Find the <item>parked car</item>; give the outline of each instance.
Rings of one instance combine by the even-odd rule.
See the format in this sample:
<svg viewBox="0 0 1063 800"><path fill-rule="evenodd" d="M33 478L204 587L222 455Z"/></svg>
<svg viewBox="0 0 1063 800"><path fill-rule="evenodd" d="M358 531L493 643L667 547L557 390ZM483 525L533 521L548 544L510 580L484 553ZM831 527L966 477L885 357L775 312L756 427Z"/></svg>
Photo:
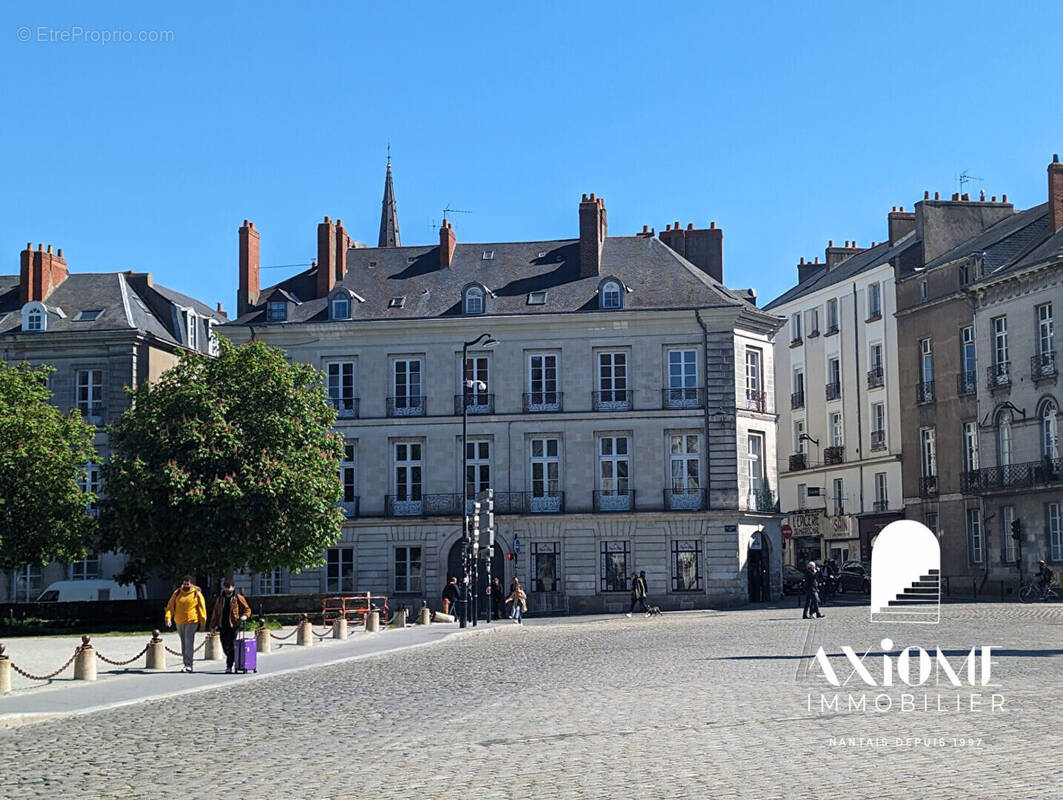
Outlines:
<svg viewBox="0 0 1063 800"><path fill-rule="evenodd" d="M794 566L787 564L782 567L782 585L784 594L801 594L804 577L804 573Z"/></svg>
<svg viewBox="0 0 1063 800"><path fill-rule="evenodd" d="M870 594L871 586L871 569L870 564L858 561L850 561L845 563L839 574L838 587L839 592L853 591Z"/></svg>
<svg viewBox="0 0 1063 800"><path fill-rule="evenodd" d="M37 602L93 601L104 600L116 600L137 599L136 588L133 584L123 586L112 580L65 580L52 583L37 597Z"/></svg>

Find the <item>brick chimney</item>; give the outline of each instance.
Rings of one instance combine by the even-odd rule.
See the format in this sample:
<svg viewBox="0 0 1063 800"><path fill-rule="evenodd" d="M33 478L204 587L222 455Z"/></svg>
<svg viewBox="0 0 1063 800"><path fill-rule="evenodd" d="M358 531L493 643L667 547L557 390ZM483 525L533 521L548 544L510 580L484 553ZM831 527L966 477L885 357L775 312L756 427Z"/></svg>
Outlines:
<svg viewBox="0 0 1063 800"><path fill-rule="evenodd" d="M838 247L834 246L833 240L830 240L825 251L825 259L828 271L832 270L847 259L856 254L862 252L867 248L858 248L854 239L851 243L846 239L843 247Z"/></svg>
<svg viewBox="0 0 1063 800"><path fill-rule="evenodd" d="M237 309L238 316L246 313L252 309L258 302L260 286L260 237L252 222L245 219L243 225L239 230L239 287Z"/></svg>
<svg viewBox="0 0 1063 800"><path fill-rule="evenodd" d="M1048 175L1049 193L1048 197L1051 228L1053 232L1058 231L1063 227L1063 164L1060 163L1058 154L1054 154L1052 163L1048 164Z"/></svg>
<svg viewBox="0 0 1063 800"><path fill-rule="evenodd" d="M336 284L336 276L337 260L336 255L337 229L328 216L324 216L324 222L318 224L318 249L316 287L316 297L325 297Z"/></svg>
<svg viewBox="0 0 1063 800"><path fill-rule="evenodd" d="M826 265L819 262L818 255L813 262L806 262L802 256L798 265L798 284L802 283L814 274L819 272L824 269Z"/></svg>
<svg viewBox="0 0 1063 800"><path fill-rule="evenodd" d="M659 237L661 241L678 254L686 257L685 235L678 221L673 224L667 224L665 230L660 232Z"/></svg>
<svg viewBox="0 0 1063 800"><path fill-rule="evenodd" d="M904 207L900 207L894 207L888 215L888 239L891 246L908 234L915 230L915 212L905 212Z"/></svg>
<svg viewBox="0 0 1063 800"><path fill-rule="evenodd" d="M442 268L449 268L452 264L454 254L456 246L456 237L451 222L448 220L444 219L439 229L440 246L439 253L439 266Z"/></svg>
<svg viewBox="0 0 1063 800"><path fill-rule="evenodd" d="M336 256L335 260L334 283L336 283L343 280L347 269L347 252L349 248L350 238L346 233L341 220L337 219L336 224L335 240Z"/></svg>
<svg viewBox="0 0 1063 800"><path fill-rule="evenodd" d="M684 231L677 220L673 225L667 225L665 230L658 235L661 241L718 282L723 284L723 261L722 228L717 228L714 221L705 229L696 229L691 222Z"/></svg>
<svg viewBox="0 0 1063 800"><path fill-rule="evenodd" d="M603 199L591 194L583 194L579 207L579 225L580 277L598 276L601 272L602 252L607 232L607 218Z"/></svg>
<svg viewBox="0 0 1063 800"><path fill-rule="evenodd" d="M36 250L32 250L32 243L27 243L27 247L20 255L20 300L21 304L33 301L44 302L51 293L67 276L67 266L62 254L62 249L57 249L54 253L52 245L38 244Z"/></svg>

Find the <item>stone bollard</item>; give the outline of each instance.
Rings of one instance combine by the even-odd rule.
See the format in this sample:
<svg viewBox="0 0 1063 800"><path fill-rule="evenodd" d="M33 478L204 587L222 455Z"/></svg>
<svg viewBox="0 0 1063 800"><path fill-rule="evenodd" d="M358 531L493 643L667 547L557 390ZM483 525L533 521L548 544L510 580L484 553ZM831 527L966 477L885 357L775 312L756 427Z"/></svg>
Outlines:
<svg viewBox="0 0 1063 800"><path fill-rule="evenodd" d="M431 611L426 605L420 609L416 625L429 625L431 620Z"/></svg>
<svg viewBox="0 0 1063 800"><path fill-rule="evenodd" d="M95 681L97 677L97 660L96 651L92 648L89 635L82 635L82 646L75 659L74 666L74 676L75 680Z"/></svg>
<svg viewBox="0 0 1063 800"><path fill-rule="evenodd" d="M222 659L224 655L222 650L219 633L214 632L207 632L204 650L204 659L209 661Z"/></svg>
<svg viewBox="0 0 1063 800"><path fill-rule="evenodd" d="M393 621L396 628L401 629L405 628L407 623L407 617L408 613L406 609L404 608L397 611L394 616Z"/></svg>
<svg viewBox="0 0 1063 800"><path fill-rule="evenodd" d="M348 636L348 624L345 618L341 617L336 619L333 624L333 638L337 640L347 640Z"/></svg>
<svg viewBox="0 0 1063 800"><path fill-rule="evenodd" d="M366 633L374 633L379 631L380 620L379 615L379 611L374 610L368 613L366 617Z"/></svg>
<svg viewBox="0 0 1063 800"><path fill-rule="evenodd" d="M269 630L265 625L265 619L259 618L259 626L256 630L256 648L258 654L271 653L271 639Z"/></svg>
<svg viewBox="0 0 1063 800"><path fill-rule="evenodd" d="M146 655L146 668L153 670L166 670L166 656L165 645L163 641L160 637L160 630L153 630L153 636L149 643Z"/></svg>
<svg viewBox="0 0 1063 800"><path fill-rule="evenodd" d="M297 644L300 646L313 646L313 634L311 624L305 613L298 625Z"/></svg>
<svg viewBox="0 0 1063 800"><path fill-rule="evenodd" d="M5 646L0 643L0 694L4 694L11 691L11 661L5 654Z"/></svg>

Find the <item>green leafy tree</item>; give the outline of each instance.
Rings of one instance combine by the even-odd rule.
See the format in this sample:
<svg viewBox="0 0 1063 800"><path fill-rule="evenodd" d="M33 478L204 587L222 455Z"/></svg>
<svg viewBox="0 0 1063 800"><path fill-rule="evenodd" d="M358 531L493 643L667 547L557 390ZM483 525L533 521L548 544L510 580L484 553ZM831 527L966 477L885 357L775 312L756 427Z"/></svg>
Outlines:
<svg viewBox="0 0 1063 800"><path fill-rule="evenodd" d="M51 402L46 379L54 369L44 366L35 368L26 363L8 364L0 361L0 569L11 569L27 564L42 565L51 561L71 561L83 558L92 540L97 524L87 510L87 505L97 499L94 494L83 491L78 482L85 477L85 465L98 457L92 445L95 428L85 423L76 411L65 417Z"/></svg>
<svg viewBox="0 0 1063 800"><path fill-rule="evenodd" d="M321 561L323 552L339 538L343 515L337 506L342 494L337 471L343 440L330 430L336 414L328 403L320 372L308 365L288 362L281 351L253 342L237 348L222 337L218 358L189 353L155 382L134 390L132 407L118 420L111 433L112 456L104 468L105 497L101 505L101 546L122 551L138 562L173 578L185 572L219 578L243 569L258 573L284 568L296 571Z"/></svg>

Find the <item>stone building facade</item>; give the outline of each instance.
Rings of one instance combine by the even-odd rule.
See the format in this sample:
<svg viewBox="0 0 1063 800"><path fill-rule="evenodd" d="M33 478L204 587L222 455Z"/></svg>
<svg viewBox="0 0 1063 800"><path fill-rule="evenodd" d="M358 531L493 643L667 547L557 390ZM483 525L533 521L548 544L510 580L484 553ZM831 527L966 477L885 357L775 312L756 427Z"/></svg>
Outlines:
<svg viewBox="0 0 1063 800"><path fill-rule="evenodd" d="M249 221L240 230L241 316L221 331L236 342L257 338L322 369L347 447L341 474L347 518L340 542L325 554L325 567L249 578L253 592L377 592L409 605L436 601L448 576L460 573L464 514L479 491L494 489L497 535L491 570L507 585L512 576L523 579L532 611L615 611L628 606L631 571L646 570L652 603L682 609L742 601L779 585L779 529L775 506L775 420L771 394L771 339L779 320L755 307L751 292L728 290L722 284L722 231L689 227L622 237L608 236L604 201L590 194L579 205L579 239L461 244L450 222L444 220L438 245L354 247L341 222L326 219L318 227L318 259L310 269L259 292L258 233ZM466 449L461 453L463 410L467 426ZM747 378L746 363L758 366Z"/></svg>

